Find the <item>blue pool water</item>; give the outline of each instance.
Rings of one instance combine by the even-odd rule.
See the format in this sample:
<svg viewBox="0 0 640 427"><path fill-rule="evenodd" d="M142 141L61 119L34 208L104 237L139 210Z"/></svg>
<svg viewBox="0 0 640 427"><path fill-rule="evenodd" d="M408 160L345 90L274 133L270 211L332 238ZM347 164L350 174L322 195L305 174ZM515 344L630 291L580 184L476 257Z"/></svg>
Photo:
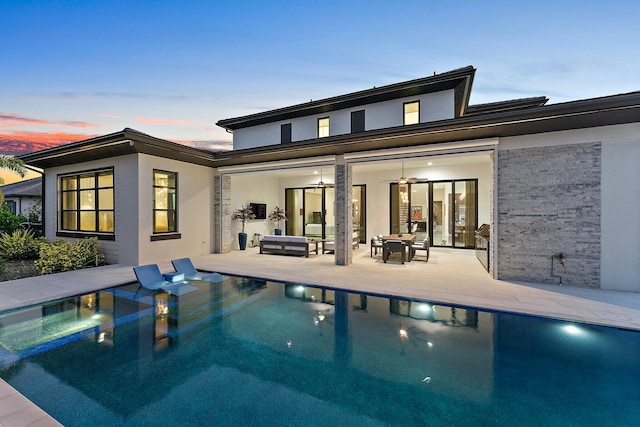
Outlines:
<svg viewBox="0 0 640 427"><path fill-rule="evenodd" d="M0 314L0 376L66 426L224 425L431 426L485 425L522 426L640 426L640 333L505 313L497 313L388 296L380 296L224 276L226 280L219 284L194 282L198 290L178 297L152 293L134 284Z"/></svg>

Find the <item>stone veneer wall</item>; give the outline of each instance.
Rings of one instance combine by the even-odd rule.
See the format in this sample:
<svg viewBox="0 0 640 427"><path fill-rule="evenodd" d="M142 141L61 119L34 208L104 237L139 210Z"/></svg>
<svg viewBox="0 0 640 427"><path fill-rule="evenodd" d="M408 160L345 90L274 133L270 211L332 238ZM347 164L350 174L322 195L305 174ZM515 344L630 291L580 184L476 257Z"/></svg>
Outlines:
<svg viewBox="0 0 640 427"><path fill-rule="evenodd" d="M335 239L336 243L335 256L335 263L338 265L350 265L352 262L352 216L352 166L346 163L343 156L337 156L335 168L335 188L334 186L335 208L334 212L335 218Z"/></svg>
<svg viewBox="0 0 640 427"><path fill-rule="evenodd" d="M582 287L600 288L601 178L601 143L582 144L506 150L498 152L497 225L498 279L554 284ZM562 277L551 277L552 254L564 254L564 268L558 261L554 261L554 274Z"/></svg>
<svg viewBox="0 0 640 427"><path fill-rule="evenodd" d="M214 233L213 240L214 244L213 253L227 253L231 251L231 244L233 240L231 231L232 229L231 218L232 214L231 201L231 180L230 176L226 175L217 174L214 179L214 207L213 211L214 219Z"/></svg>

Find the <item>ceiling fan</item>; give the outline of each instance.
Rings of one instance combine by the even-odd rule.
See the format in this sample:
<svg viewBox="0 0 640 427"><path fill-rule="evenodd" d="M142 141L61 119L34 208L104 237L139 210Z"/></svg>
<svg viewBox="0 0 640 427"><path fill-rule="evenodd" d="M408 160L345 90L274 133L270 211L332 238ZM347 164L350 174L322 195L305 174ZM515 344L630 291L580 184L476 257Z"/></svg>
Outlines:
<svg viewBox="0 0 640 427"><path fill-rule="evenodd" d="M388 182L400 184L408 184L417 182L420 179L416 177L407 178L405 175L404 166L404 162L402 162L401 171L401 176L399 179L384 181Z"/></svg>
<svg viewBox="0 0 640 427"><path fill-rule="evenodd" d="M320 173L321 177L319 182L316 184L315 188L320 188L331 187L334 185L326 183L323 180L323 175L322 168L320 168Z"/></svg>

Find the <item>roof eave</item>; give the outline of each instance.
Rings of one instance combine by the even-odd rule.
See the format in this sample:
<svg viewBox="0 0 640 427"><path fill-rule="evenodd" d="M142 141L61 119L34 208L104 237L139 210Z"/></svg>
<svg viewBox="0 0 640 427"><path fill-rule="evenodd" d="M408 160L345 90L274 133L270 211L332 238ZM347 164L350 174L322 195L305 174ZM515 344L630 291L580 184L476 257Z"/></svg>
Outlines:
<svg viewBox="0 0 640 427"><path fill-rule="evenodd" d="M127 128L122 131L94 138L23 155L18 157L26 164L43 169L53 167L85 162L100 159L138 153L146 154L208 166L212 165L213 153L153 137L131 129Z"/></svg>

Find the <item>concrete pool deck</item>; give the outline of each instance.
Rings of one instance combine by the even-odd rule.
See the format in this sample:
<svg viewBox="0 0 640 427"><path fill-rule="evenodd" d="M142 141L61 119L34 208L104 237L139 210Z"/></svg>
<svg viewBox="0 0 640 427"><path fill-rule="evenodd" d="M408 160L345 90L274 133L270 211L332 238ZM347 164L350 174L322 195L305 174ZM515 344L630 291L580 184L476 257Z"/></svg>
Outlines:
<svg viewBox="0 0 640 427"><path fill-rule="evenodd" d="M473 251L433 248L428 263L421 257L409 263L383 263L380 256L371 258L368 247L363 246L354 252L352 265L336 267L333 255L312 255L308 258L259 254L257 248L223 254L214 254L191 258L199 269L291 282L306 283L373 293L398 295L446 304L469 306L485 309L521 313L629 329L640 330L640 293L634 293L577 288L564 286L509 282L492 279L477 260ZM4 282L0 282L0 311L60 298L99 290L135 280L131 265L111 265L102 267ZM15 403L25 398L0 380L0 426L47 426L60 425L33 404L22 406ZM157 263L163 272L173 271L170 262Z"/></svg>

